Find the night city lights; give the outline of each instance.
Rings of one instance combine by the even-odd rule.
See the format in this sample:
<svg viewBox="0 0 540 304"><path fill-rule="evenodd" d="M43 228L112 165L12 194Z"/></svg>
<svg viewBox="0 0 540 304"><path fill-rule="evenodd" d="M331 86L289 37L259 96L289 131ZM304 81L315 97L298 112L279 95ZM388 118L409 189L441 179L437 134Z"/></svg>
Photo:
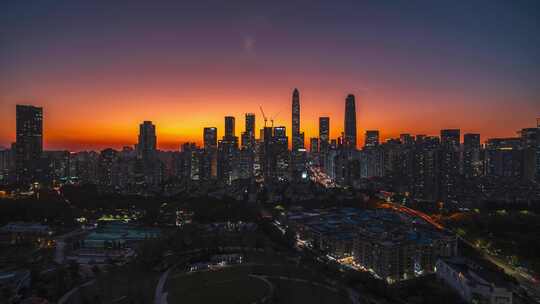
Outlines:
<svg viewBox="0 0 540 304"><path fill-rule="evenodd" d="M540 2L532 0L410 1L234 1L202 0L126 1L5 1L0 8L0 304L57 304L328 303L373 304L540 304Z"/></svg>

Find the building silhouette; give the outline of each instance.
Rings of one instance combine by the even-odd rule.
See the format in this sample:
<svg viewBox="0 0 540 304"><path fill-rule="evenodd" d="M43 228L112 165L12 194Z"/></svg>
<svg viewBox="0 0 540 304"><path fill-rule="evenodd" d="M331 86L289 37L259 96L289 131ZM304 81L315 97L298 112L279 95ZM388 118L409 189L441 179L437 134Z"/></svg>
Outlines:
<svg viewBox="0 0 540 304"><path fill-rule="evenodd" d="M344 146L348 149L352 149L352 150L356 149L357 145L357 133L356 114L355 95L349 94L346 99L345 106L345 110L344 133Z"/></svg>
<svg viewBox="0 0 540 304"><path fill-rule="evenodd" d="M16 105L16 150L15 154L16 174L16 178L18 182L25 183L33 182L39 178L40 164L40 160L43 150L43 108L29 105Z"/></svg>

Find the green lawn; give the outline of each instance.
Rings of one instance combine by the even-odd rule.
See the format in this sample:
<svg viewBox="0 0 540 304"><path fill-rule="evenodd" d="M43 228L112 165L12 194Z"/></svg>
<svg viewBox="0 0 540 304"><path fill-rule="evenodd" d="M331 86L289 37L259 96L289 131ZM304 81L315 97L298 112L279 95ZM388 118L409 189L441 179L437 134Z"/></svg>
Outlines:
<svg viewBox="0 0 540 304"><path fill-rule="evenodd" d="M240 303L252 303L268 295L269 289L266 283L260 279L254 278L248 276L248 268L237 267L216 271L208 271L186 274L177 274L170 277L165 288L168 292L168 304L180 303L184 304L197 303L221 303L225 304L229 303L233 304Z"/></svg>
<svg viewBox="0 0 540 304"><path fill-rule="evenodd" d="M70 303L76 304L97 303L109 303L115 301L115 303L146 304L153 302L154 294L159 277L159 273L150 271L146 271L140 270L133 266L128 265L108 273L104 273L99 275L95 283L82 289L70 299Z"/></svg>
<svg viewBox="0 0 540 304"><path fill-rule="evenodd" d="M349 304L350 301L347 295L324 288L320 286L315 286L308 283L277 279L269 279L275 285L274 303L285 304L307 303L316 304L320 303L345 304Z"/></svg>
<svg viewBox="0 0 540 304"><path fill-rule="evenodd" d="M164 289L168 292L168 304L214 303L235 304L252 303L270 294L269 285L262 280L248 276L252 274L270 276L268 280L274 287L274 294L271 302L278 304L301 303L350 303L348 297L337 291L331 290L321 286L315 286L309 283L313 280L325 286L323 278L315 277L305 269L288 265L270 266L249 266L243 265L212 271L205 271L187 274L178 272L170 276ZM303 279L308 282L298 282L278 279L275 276L280 276Z"/></svg>

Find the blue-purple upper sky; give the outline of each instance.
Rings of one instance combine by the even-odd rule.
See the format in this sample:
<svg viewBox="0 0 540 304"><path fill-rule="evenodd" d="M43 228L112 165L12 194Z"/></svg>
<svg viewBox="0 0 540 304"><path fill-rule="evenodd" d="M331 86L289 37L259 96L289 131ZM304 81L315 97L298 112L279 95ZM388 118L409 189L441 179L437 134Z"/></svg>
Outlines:
<svg viewBox="0 0 540 304"><path fill-rule="evenodd" d="M31 103L45 106L45 140L48 147L78 149L121 145L135 142L138 121L152 119L157 125L161 148L175 148L183 140L200 140L203 126L215 126L223 130L222 116L237 115L241 127L243 112L257 112L260 104L269 113L280 113L276 122L290 126L290 94L293 87L299 87L302 95L302 127L309 136L316 136L318 115L331 115L332 136L337 136L343 129L344 98L349 93L357 94L359 134L368 129L380 129L384 138L404 132L433 134L442 128L461 128L466 132L480 132L485 137L513 135L517 129L533 125L540 114L540 1L359 1L59 1L2 1L0 5L0 145L8 145L14 138L14 104Z"/></svg>

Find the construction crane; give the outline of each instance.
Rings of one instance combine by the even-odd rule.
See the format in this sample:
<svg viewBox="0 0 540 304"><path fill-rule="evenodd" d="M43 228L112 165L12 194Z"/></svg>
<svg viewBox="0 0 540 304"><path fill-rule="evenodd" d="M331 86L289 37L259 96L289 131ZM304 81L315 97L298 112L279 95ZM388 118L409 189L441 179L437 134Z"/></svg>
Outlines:
<svg viewBox="0 0 540 304"><path fill-rule="evenodd" d="M268 119L263 110L262 106L260 106L260 108L264 121L264 127L267 127L267 121L270 120L272 129L274 126L274 119L282 112L280 111L276 114Z"/></svg>
<svg viewBox="0 0 540 304"><path fill-rule="evenodd" d="M266 129L267 125L267 118L263 110L262 106L260 106L260 108L264 121L264 126Z"/></svg>
<svg viewBox="0 0 540 304"><path fill-rule="evenodd" d="M280 111L272 117L270 119L271 123L271 127L274 127L274 119L282 112Z"/></svg>

